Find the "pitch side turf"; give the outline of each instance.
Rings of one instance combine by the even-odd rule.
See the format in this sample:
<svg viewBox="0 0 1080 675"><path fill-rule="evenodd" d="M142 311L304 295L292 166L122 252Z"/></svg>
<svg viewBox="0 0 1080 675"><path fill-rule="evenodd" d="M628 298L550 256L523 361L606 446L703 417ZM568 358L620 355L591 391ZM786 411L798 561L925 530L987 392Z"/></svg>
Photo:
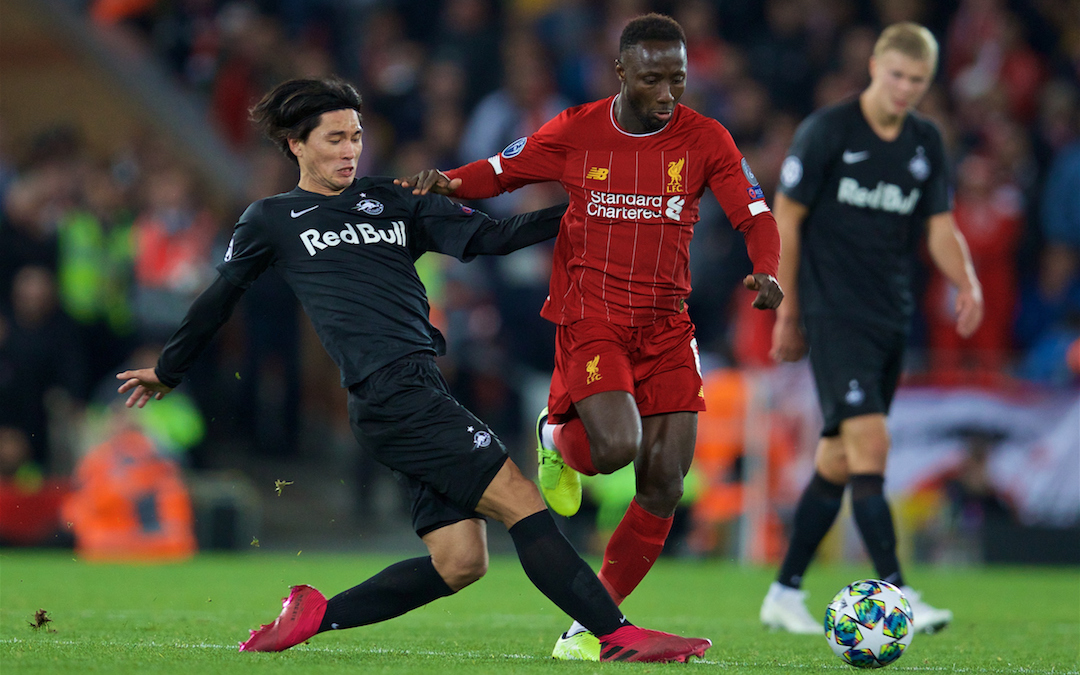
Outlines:
<svg viewBox="0 0 1080 675"><path fill-rule="evenodd" d="M757 611L773 572L714 561L688 562L663 559L624 607L630 619L641 625L714 640L706 659L686 665L563 663L548 658L554 640L569 620L528 583L513 557L493 557L488 576L470 588L389 622L317 637L282 654L237 654L237 643L253 628L276 617L289 584L308 582L330 595L352 586L396 559L385 556L253 553L240 555L205 555L181 565L105 565L80 563L67 554L0 550L0 671L3 675L77 673L173 673L191 675L270 673L418 673L444 675L528 673L665 672L810 673L854 673L834 657L822 637L769 633L758 625ZM954 610L955 624L937 636L916 635L910 650L889 672L946 673L1080 673L1080 571L1076 569L1006 568L934 570L910 569L910 581L930 603ZM868 567L815 568L807 581L812 613L821 613L836 589L869 573ZM38 609L51 621L33 629Z"/></svg>

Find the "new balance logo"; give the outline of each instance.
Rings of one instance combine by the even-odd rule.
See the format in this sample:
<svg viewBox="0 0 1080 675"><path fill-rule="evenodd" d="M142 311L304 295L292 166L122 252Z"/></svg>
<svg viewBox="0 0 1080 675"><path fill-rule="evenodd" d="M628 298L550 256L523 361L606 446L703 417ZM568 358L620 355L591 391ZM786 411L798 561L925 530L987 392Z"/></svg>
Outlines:
<svg viewBox="0 0 1080 675"><path fill-rule="evenodd" d="M609 174L609 169L605 168L591 167L585 176L586 180L606 180Z"/></svg>
<svg viewBox="0 0 1080 675"><path fill-rule="evenodd" d="M319 251L344 243L357 245L383 243L406 246L406 229L404 221L392 221L390 230L378 229L368 223L352 224L346 223L343 230L336 232L320 232L315 229L306 230L299 235L310 256L314 256Z"/></svg>
<svg viewBox="0 0 1080 675"><path fill-rule="evenodd" d="M316 205L309 208L300 211L292 210L290 212L291 217L295 219L318 208L320 206Z"/></svg>
<svg viewBox="0 0 1080 675"><path fill-rule="evenodd" d="M870 151L862 151L854 152L856 151L845 150L842 155L842 161L846 164L855 164L868 159L870 155Z"/></svg>

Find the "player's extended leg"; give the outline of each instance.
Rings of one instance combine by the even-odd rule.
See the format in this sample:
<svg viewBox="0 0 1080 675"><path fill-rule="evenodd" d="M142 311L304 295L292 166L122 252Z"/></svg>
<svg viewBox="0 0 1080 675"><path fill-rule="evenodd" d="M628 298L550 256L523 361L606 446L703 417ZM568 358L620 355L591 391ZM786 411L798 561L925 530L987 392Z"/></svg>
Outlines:
<svg viewBox="0 0 1080 675"><path fill-rule="evenodd" d="M432 531L421 537L432 555L401 561L388 567L362 583L327 600L314 588L304 585L293 587L277 620L253 632L249 640L241 644L240 651L281 651L305 641L319 632L357 627L391 619L439 598L447 596L483 577L488 561L485 521L473 518L460 521Z"/></svg>
<svg viewBox="0 0 1080 675"><path fill-rule="evenodd" d="M855 521L880 578L896 585L903 584L896 552L896 538L890 510L883 494L883 482L890 441L884 414L869 414L845 419L840 426L840 438L844 444L849 466L849 478L852 488L852 508Z"/></svg>
<svg viewBox="0 0 1080 675"><path fill-rule="evenodd" d="M652 661L684 661L691 656L701 656L711 645L710 641L698 638L689 639L640 628L629 624L596 576L558 529L534 484L524 477L514 463L508 460L485 491L477 507L478 512L496 519L508 527L524 571L534 585L560 608L599 637L601 660Z"/></svg>
<svg viewBox="0 0 1080 675"><path fill-rule="evenodd" d="M697 414L693 412L680 412L646 417L642 420L644 440L635 461L636 495L608 543L599 577L618 604L633 591L651 568L661 552L671 527L674 513L683 495L683 481L692 463L697 431Z"/></svg>
<svg viewBox="0 0 1080 675"><path fill-rule="evenodd" d="M674 512L683 494L683 481L693 459L697 425L697 414L691 411L650 416L642 419L642 443L635 461L637 493L606 546L599 578L616 603L621 603L637 586L652 567L662 550L671 527ZM599 651L597 641L580 623L575 622L557 641L553 653L556 658L567 660L596 660Z"/></svg>
<svg viewBox="0 0 1080 675"><path fill-rule="evenodd" d="M901 587L913 607L915 631L934 632L946 626L952 619L952 611L932 607L923 600L918 592L905 585L896 552L896 536L890 508L883 491L885 467L890 444L885 414L871 414L849 418L840 424L841 437L844 442L849 464L853 517L880 579Z"/></svg>
<svg viewBox="0 0 1080 675"><path fill-rule="evenodd" d="M821 622L811 615L805 605L806 593L800 590L802 579L819 545L835 521L841 507L843 493L848 475L848 461L843 442L839 435L820 439L815 456L815 474L801 496L796 508L790 541L777 580L771 585L760 610L760 620L768 628L801 634L820 634L822 630Z"/></svg>

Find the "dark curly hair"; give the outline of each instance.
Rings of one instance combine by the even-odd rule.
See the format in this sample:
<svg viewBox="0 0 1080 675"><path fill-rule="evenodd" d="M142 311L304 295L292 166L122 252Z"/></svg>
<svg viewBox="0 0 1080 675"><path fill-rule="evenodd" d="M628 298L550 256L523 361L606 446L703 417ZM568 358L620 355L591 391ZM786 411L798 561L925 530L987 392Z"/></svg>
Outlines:
<svg viewBox="0 0 1080 675"><path fill-rule="evenodd" d="M657 13L650 13L635 18L626 25L620 37L619 48L620 54L627 49L642 42L649 41L679 41L686 45L685 33L679 23L669 16Z"/></svg>
<svg viewBox="0 0 1080 675"><path fill-rule="evenodd" d="M331 76L320 79L294 79L283 82L270 91L249 111L251 119L265 136L275 143L284 154L296 164L298 160L289 148L289 139L306 141L311 131L317 127L322 113L350 108L361 115L361 96L351 84L336 76Z"/></svg>

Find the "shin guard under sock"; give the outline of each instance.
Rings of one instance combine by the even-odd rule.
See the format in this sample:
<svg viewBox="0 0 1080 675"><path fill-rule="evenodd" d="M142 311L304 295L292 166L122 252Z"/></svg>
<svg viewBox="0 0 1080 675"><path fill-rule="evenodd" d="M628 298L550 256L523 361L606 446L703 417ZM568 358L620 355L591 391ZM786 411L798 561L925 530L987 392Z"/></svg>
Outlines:
<svg viewBox="0 0 1080 675"><path fill-rule="evenodd" d="M633 591L652 567L662 550L673 521L673 517L662 518L647 511L638 504L636 500L632 500L627 510L608 543L599 577L618 605Z"/></svg>
<svg viewBox="0 0 1080 675"><path fill-rule="evenodd" d="M401 561L392 565L360 584L329 599L318 632L362 626L393 618L442 597L452 595L452 591L435 569L430 556Z"/></svg>
<svg viewBox="0 0 1080 675"><path fill-rule="evenodd" d="M521 520L509 529L524 571L534 585L558 607L598 636L609 634L628 623L600 581L559 530L549 512L543 510Z"/></svg>
<svg viewBox="0 0 1080 675"><path fill-rule="evenodd" d="M850 475L850 483L852 487L852 508L855 522L880 579L898 586L904 585L896 552L896 536L890 508L883 494L883 476L868 474Z"/></svg>
<svg viewBox="0 0 1080 675"><path fill-rule="evenodd" d="M800 498L795 512L793 529L788 549L783 561L778 579L779 583L794 588L799 588L804 574L811 561L818 546L833 524L841 507L844 486L831 483L816 473Z"/></svg>

